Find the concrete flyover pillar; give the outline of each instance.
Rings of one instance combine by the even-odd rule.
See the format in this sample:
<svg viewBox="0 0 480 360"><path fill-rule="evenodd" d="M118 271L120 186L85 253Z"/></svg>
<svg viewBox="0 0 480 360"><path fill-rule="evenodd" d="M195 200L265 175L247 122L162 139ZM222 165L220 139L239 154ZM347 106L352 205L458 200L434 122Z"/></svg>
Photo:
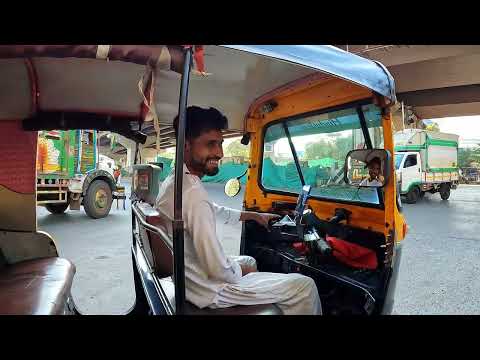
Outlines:
<svg viewBox="0 0 480 360"><path fill-rule="evenodd" d="M135 154L136 144L134 141L116 133L114 134L110 134L115 137L115 141L125 147L127 151L127 155L126 160L125 169L127 172L132 173L132 165L134 164Z"/></svg>

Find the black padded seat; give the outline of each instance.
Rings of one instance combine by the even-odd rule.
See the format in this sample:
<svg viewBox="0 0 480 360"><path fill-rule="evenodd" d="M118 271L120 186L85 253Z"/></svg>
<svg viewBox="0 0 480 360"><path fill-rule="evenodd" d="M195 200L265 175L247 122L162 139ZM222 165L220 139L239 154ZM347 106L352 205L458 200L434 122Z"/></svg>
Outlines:
<svg viewBox="0 0 480 360"><path fill-rule="evenodd" d="M55 257L23 261L3 268L0 273L0 315L58 315L63 314L66 308L67 299L69 298L75 269L74 265L66 259Z"/></svg>

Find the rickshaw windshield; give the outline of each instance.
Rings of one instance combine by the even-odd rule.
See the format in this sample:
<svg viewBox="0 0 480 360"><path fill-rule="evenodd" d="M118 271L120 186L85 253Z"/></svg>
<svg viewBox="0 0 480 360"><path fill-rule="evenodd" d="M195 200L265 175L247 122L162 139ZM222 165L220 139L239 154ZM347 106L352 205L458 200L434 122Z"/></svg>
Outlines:
<svg viewBox="0 0 480 360"><path fill-rule="evenodd" d="M295 118L285 119L268 127L265 133L261 183L266 190L272 190L276 192L286 192L299 194L302 188L302 177L304 183L312 186L311 196L328 200L382 205L382 200L379 194L381 190L374 188L361 187L346 184L344 180L344 163L349 150L366 148L368 143L365 139L361 124L359 112L363 113L373 148L383 148L383 129L381 125L381 110L377 106L370 104L359 107L354 106L338 110L301 116ZM360 178L368 176L368 169L359 168L356 175ZM295 155L298 159L299 170L295 162Z"/></svg>

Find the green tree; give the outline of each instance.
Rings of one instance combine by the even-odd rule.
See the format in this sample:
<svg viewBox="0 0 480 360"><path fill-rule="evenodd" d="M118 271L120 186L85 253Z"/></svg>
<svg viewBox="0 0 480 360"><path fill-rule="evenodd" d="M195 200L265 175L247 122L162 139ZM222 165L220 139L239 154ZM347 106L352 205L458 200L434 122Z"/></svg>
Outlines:
<svg viewBox="0 0 480 360"><path fill-rule="evenodd" d="M458 151L458 163L459 167L463 168L464 167L468 167L470 166L472 151L470 148L459 148Z"/></svg>
<svg viewBox="0 0 480 360"><path fill-rule="evenodd" d="M430 131L439 132L440 132L440 127L438 123L434 122L432 122L432 123L426 126L426 130Z"/></svg>
<svg viewBox="0 0 480 360"><path fill-rule="evenodd" d="M347 137L337 137L334 141L330 142L323 140L321 140L307 144L305 147L305 151L304 160L310 160L319 159L327 157L333 158L337 160L343 161L348 151L352 150L352 135Z"/></svg>
<svg viewBox="0 0 480 360"><path fill-rule="evenodd" d="M310 160L319 159L327 157L331 157L334 152L334 147L335 147L334 143L331 143L324 140L320 140L315 142L309 143L305 146L304 160Z"/></svg>
<svg viewBox="0 0 480 360"><path fill-rule="evenodd" d="M224 153L225 157L239 156L247 158L249 157L249 145L245 145L241 144L240 139L237 139L229 144L225 149Z"/></svg>
<svg viewBox="0 0 480 360"><path fill-rule="evenodd" d="M459 167L470 167L472 162L475 162L480 163L480 145L479 147L473 148L459 148L458 155L458 161Z"/></svg>
<svg viewBox="0 0 480 360"><path fill-rule="evenodd" d="M337 152L337 156L333 158L335 158L338 160L344 161L345 158L348 152L353 149L352 145L353 141L353 136L349 136L347 137L338 138L336 142Z"/></svg>

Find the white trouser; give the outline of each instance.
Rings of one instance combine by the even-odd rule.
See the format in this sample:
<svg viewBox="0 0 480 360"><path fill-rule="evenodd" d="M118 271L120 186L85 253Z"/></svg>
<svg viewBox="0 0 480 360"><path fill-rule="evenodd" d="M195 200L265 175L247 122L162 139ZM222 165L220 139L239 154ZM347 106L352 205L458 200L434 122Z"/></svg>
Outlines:
<svg viewBox="0 0 480 360"><path fill-rule="evenodd" d="M276 304L282 311L286 315L322 315L322 310L317 288L312 278L296 273L285 274L281 273L257 272L253 272L244 276L236 283L227 285L219 292L210 308L223 308L238 305L243 305ZM231 256L231 258L243 265L248 265L256 268L256 262L254 258L249 256Z"/></svg>

